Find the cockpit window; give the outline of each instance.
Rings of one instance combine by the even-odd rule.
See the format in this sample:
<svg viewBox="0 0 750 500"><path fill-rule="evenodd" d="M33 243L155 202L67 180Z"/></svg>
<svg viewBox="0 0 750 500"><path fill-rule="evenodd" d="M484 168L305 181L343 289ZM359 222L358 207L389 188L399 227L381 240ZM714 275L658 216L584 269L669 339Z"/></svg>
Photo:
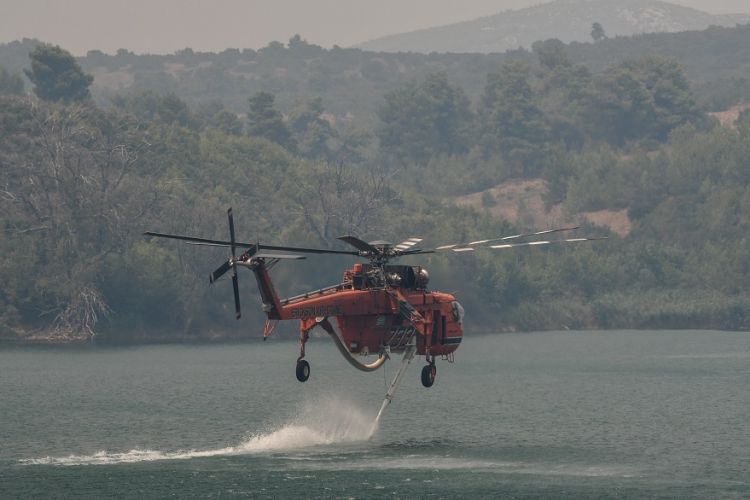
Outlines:
<svg viewBox="0 0 750 500"><path fill-rule="evenodd" d="M454 320L460 325L462 325L464 318L465 313L464 309L458 301L453 301L451 305L452 305L452 315Z"/></svg>

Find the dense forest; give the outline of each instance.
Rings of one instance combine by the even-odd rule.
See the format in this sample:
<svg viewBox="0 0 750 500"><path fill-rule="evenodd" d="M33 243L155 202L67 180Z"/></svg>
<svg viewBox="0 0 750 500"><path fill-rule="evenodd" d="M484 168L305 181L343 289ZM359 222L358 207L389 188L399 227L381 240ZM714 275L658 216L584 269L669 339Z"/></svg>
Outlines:
<svg viewBox="0 0 750 500"><path fill-rule="evenodd" d="M688 71L674 58L626 53L603 68L578 62L585 48L552 40L535 44L533 50L499 55L368 55L371 86L348 85L346 66L363 63L363 51L348 49L322 50L295 37L287 45L272 44L262 51L213 53L204 77L138 85L120 92L92 92L101 73L86 70L101 65L163 68L161 56L88 54L84 66L62 48L40 43L28 54L22 78L16 65L0 71L0 277L0 337L7 339L90 339L221 338L259 335L262 320L252 276L241 276L246 314L236 323L231 312L231 288L226 282L207 287L207 274L227 257L223 250L144 239L144 229L226 238L225 209L234 206L240 236L245 240L336 248L341 234L396 241L421 235L429 246L573 223L582 224L581 235L608 235L610 240L575 245L411 258L430 269L434 288L455 292L467 309L467 327L472 331L584 328L750 328L750 243L745 235L750 223L750 111L740 113L737 122L725 127L707 113L712 107L698 97ZM284 263L273 270L281 293L287 295L336 282L353 260L311 257L307 261ZM277 68L292 67L291 59L309 60L299 81L282 72L244 94L239 105L239 86L216 99L228 73L215 71L216 62L239 57ZM386 86L373 84L396 73L384 69L408 59L449 61L452 68L427 64ZM373 110L368 120L344 120L349 104ZM748 28L714 29L718 36L748 36ZM188 94L174 86L205 81L204 100L197 86ZM175 56L187 67L200 55L185 51ZM332 64L315 69L321 50ZM741 104L744 98L739 91L730 104Z"/></svg>
<svg viewBox="0 0 750 500"><path fill-rule="evenodd" d="M286 115L300 100L320 96L327 116L343 128L372 129L378 124L377 114L386 93L414 80L419 80L441 71L475 103L483 91L488 73L506 60L521 60L533 68L539 68L538 47L545 42L538 42L529 47L496 54L388 53L337 47L325 49L294 36L286 44L276 41L258 50L229 48L219 53L198 52L187 48L168 55L136 54L122 48L112 55L94 49L78 60L83 70L96 78L90 90L99 104L107 104L112 97L124 92L149 91L159 94L174 94L194 108L215 100L238 115L247 112L247 97L261 91L273 93L279 109ZM562 46L573 64L583 64L595 75L613 65L648 54L676 60L681 64L699 103L714 111L719 111L750 97L750 25L741 25L734 28L713 27L702 31L645 34L631 37L602 38L595 43L573 43ZM12 74L20 74L29 64L28 55L40 41L30 39L0 45L0 65Z"/></svg>

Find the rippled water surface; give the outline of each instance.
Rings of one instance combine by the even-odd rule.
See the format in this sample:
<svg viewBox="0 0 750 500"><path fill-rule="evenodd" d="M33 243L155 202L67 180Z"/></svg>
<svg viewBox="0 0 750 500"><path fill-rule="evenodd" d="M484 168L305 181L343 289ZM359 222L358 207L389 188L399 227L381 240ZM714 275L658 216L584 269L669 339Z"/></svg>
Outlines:
<svg viewBox="0 0 750 500"><path fill-rule="evenodd" d="M307 345L312 377L305 385L295 380L296 343L276 340L227 345L118 347L0 348L0 498L70 497L75 498L255 497L430 498L604 498L750 498L750 337L749 333L692 331L668 332L561 332L467 336L453 364L439 363L436 386L425 390L418 381L422 360L417 357L374 437L367 439L385 391L385 376L393 377L399 360L372 374L357 373L342 359L328 339L314 339Z"/></svg>

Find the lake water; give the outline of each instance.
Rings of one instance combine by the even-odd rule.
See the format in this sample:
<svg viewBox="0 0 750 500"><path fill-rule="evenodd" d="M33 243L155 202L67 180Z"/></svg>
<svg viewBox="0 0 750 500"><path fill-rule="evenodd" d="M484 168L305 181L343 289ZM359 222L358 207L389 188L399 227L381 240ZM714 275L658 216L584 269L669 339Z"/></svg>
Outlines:
<svg viewBox="0 0 750 500"><path fill-rule="evenodd" d="M216 345L175 345L124 347L4 347L0 349L0 498L167 498L211 497L290 498L539 498L750 498L750 333L693 331L613 331L609 332L560 332L466 336L453 364L439 363L435 386L426 390L419 382L422 358L416 358L374 437L366 439L385 392L385 376L394 376L398 361L387 363L385 370L368 374L357 372L342 359L328 338L314 338L307 344L312 377L305 385L296 381L293 370L298 348L294 342L275 340Z"/></svg>

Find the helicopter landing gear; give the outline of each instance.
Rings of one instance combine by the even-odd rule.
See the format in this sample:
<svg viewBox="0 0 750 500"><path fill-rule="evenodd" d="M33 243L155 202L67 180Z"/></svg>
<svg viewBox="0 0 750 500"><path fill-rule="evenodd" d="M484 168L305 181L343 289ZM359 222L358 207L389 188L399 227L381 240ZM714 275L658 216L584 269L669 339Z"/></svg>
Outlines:
<svg viewBox="0 0 750 500"><path fill-rule="evenodd" d="M423 367L421 374L421 381L423 386L427 388L431 387L434 383L436 376L436 367L433 359L430 363Z"/></svg>
<svg viewBox="0 0 750 500"><path fill-rule="evenodd" d="M310 375L310 364L304 359L305 355L305 347L306 343L309 339L309 332L316 325L315 321L303 320L300 325L300 335L299 340L300 354L297 360L296 369L296 377L298 381L303 382L307 381Z"/></svg>
<svg viewBox="0 0 750 500"><path fill-rule="evenodd" d="M296 367L296 376L299 382L303 382L307 381L309 377L310 373L310 366L308 362L303 359L298 359Z"/></svg>

